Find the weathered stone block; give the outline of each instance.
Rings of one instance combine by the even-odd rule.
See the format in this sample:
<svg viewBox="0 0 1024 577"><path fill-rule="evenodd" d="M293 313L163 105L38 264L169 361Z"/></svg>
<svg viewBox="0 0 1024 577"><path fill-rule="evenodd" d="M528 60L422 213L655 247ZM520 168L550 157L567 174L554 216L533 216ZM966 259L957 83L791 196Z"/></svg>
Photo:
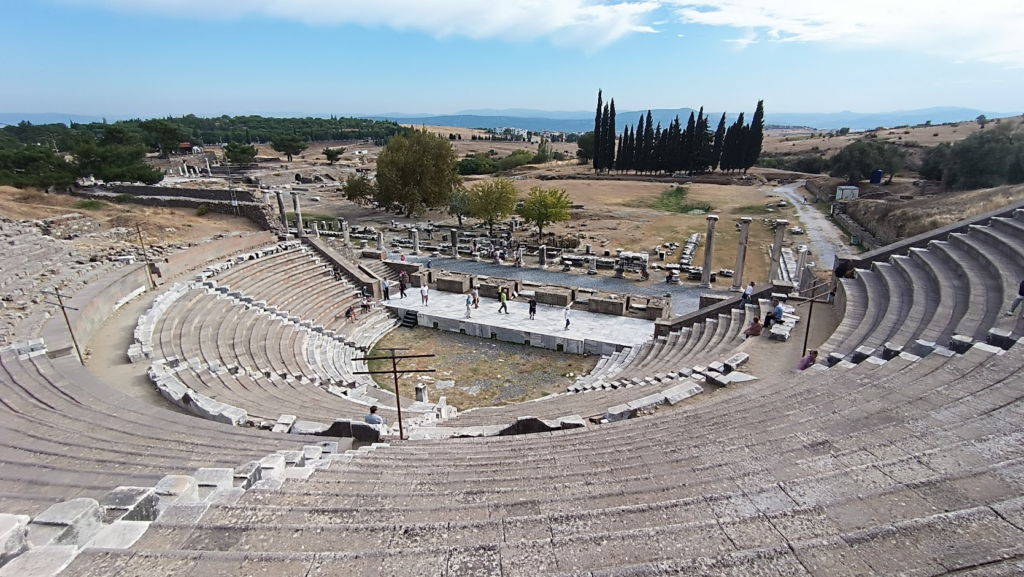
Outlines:
<svg viewBox="0 0 1024 577"><path fill-rule="evenodd" d="M352 421L348 419L337 419L323 434L323 436L336 437L352 437Z"/></svg>
<svg viewBox="0 0 1024 577"><path fill-rule="evenodd" d="M314 435L319 435L325 433L329 428L326 424L310 421L299 420L294 423L289 431L291 434Z"/></svg>
<svg viewBox="0 0 1024 577"><path fill-rule="evenodd" d="M636 410L631 408L625 404L621 404L608 408L605 414L605 419L610 422L620 421L635 417L637 412Z"/></svg>
<svg viewBox="0 0 1024 577"><path fill-rule="evenodd" d="M561 429L565 429L586 428L586 421L579 415L568 416L560 417L557 421Z"/></svg>
<svg viewBox="0 0 1024 577"><path fill-rule="evenodd" d="M55 576L68 566L77 554L77 547L73 545L52 545L34 548L20 555L7 564L0 568L0 577L45 576Z"/></svg>
<svg viewBox="0 0 1024 577"><path fill-rule="evenodd" d="M79 498L53 505L35 518L29 526L29 539L33 547L44 547L50 545L66 545L83 546L102 526L103 510L95 499Z"/></svg>
<svg viewBox="0 0 1024 577"><path fill-rule="evenodd" d="M909 352L918 357L922 358L933 352L936 347L936 343L934 342L923 340L916 340Z"/></svg>
<svg viewBox="0 0 1024 577"><path fill-rule="evenodd" d="M150 521L135 521L119 520L105 527L92 538L87 546L93 548L116 549L128 549L147 531L150 524Z"/></svg>
<svg viewBox="0 0 1024 577"><path fill-rule="evenodd" d="M1018 340L1012 337L1012 332L1004 329L993 328L988 331L986 338L986 342L991 345L998 347L1004 350L1009 350Z"/></svg>
<svg viewBox="0 0 1024 577"><path fill-rule="evenodd" d="M725 361L724 364L725 370L721 371L726 374L735 370L748 362L750 356L746 353L740 352L734 355Z"/></svg>
<svg viewBox="0 0 1024 577"><path fill-rule="evenodd" d="M112 523L117 520L134 521L150 521L155 520L157 513L157 507L159 500L153 487L129 487L125 486L117 488L109 492L100 500L100 504L104 509L104 523Z"/></svg>
<svg viewBox="0 0 1024 577"><path fill-rule="evenodd" d="M251 461L235 468L233 473L234 477L234 486L244 489L248 489L262 478L262 467L260 462L256 461Z"/></svg>
<svg viewBox="0 0 1024 577"><path fill-rule="evenodd" d="M859 364L874 354L875 350L874 348L866 346L859 346L854 352L851 357L850 361L855 364Z"/></svg>
<svg viewBox="0 0 1024 577"><path fill-rule="evenodd" d="M594 313L621 316L625 315L626 311L626 303L625 299L617 299L590 297L588 301L588 311Z"/></svg>
<svg viewBox="0 0 1024 577"><path fill-rule="evenodd" d="M971 337L963 335L954 335L951 339L949 348L958 354L965 354L973 345L973 340Z"/></svg>
<svg viewBox="0 0 1024 577"><path fill-rule="evenodd" d="M161 523L190 524L194 524L198 522L210 507L210 503L206 502L177 502L171 504L160 513L158 520Z"/></svg>
<svg viewBox="0 0 1024 577"><path fill-rule="evenodd" d="M470 276L439 276L436 280L436 290L444 292L449 292L463 294L470 290Z"/></svg>
<svg viewBox="0 0 1024 577"><path fill-rule="evenodd" d="M699 384L689 381L675 386L668 389L663 392L664 402L670 405L674 405L690 397L704 392L704 390Z"/></svg>
<svg viewBox="0 0 1024 577"><path fill-rule="evenodd" d="M664 395L660 393L657 393L640 398L626 403L626 406L636 411L649 410L654 408L664 402Z"/></svg>
<svg viewBox="0 0 1024 577"><path fill-rule="evenodd" d="M899 355L903 351L903 347L890 342L886 342L883 348L882 358L887 361L891 360Z"/></svg>
<svg viewBox="0 0 1024 577"><path fill-rule="evenodd" d="M28 528L30 517L25 515L0 514L0 567L28 549Z"/></svg>
<svg viewBox="0 0 1024 577"><path fill-rule="evenodd" d="M381 434L379 430L370 424L357 422L351 422L351 429L352 437L358 441L367 442L379 442Z"/></svg>

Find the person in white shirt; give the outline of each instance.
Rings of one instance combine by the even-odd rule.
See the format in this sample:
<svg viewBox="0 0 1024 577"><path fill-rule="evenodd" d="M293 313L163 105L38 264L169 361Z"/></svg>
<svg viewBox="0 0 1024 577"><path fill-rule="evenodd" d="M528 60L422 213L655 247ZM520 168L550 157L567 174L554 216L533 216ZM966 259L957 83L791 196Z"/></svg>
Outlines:
<svg viewBox="0 0 1024 577"><path fill-rule="evenodd" d="M421 299L423 306L428 306L429 294L429 290L427 284L424 283L420 288Z"/></svg>
<svg viewBox="0 0 1024 577"><path fill-rule="evenodd" d="M754 289L755 284L752 280L748 286L744 289L742 297L741 305L746 305L752 303L752 293Z"/></svg>
<svg viewBox="0 0 1024 577"><path fill-rule="evenodd" d="M567 305L564 310L565 326L565 330L569 330L570 324L570 315L571 305Z"/></svg>

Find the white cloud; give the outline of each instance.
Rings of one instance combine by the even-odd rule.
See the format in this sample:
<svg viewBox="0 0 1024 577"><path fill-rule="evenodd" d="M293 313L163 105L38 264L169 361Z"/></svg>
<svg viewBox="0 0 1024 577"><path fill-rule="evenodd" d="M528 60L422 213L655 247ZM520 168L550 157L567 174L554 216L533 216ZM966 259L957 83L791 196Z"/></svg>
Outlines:
<svg viewBox="0 0 1024 577"><path fill-rule="evenodd" d="M1009 0L977 0L965 4L958 0L785 0L663 0L665 4L674 5L683 23L765 30L774 40L785 42L837 42L903 48L937 54L951 59L981 61L1024 68L1024 43L1020 36L1024 23L1024 2Z"/></svg>
<svg viewBox="0 0 1024 577"><path fill-rule="evenodd" d="M732 39L727 39L723 42L735 44L737 50L742 50L752 44L756 44L758 41L756 32L752 29L748 29L746 33L743 37Z"/></svg>
<svg viewBox="0 0 1024 577"><path fill-rule="evenodd" d="M380 26L401 30L419 30L438 37L461 36L477 39L494 38L513 40L550 37L556 42L570 44L605 45L633 32L657 32L653 28L644 24L644 18L663 5L659 0L461 0L176 0L64 0L81 4L100 4L131 12L146 11L186 18L215 18L228 19L254 15L298 21L311 25L342 25Z"/></svg>

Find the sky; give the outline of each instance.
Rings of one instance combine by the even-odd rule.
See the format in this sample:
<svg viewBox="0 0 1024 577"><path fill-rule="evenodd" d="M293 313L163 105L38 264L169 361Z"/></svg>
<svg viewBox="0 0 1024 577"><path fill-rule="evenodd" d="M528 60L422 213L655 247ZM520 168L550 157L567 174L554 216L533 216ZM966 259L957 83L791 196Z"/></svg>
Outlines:
<svg viewBox="0 0 1024 577"><path fill-rule="evenodd" d="M144 117L175 115L263 114L268 115L420 113L446 114L468 109L592 110L599 87L622 110L704 106L713 111L751 111L759 98L774 112L876 112L943 106L957 106L1020 114L1024 89L1024 3L1017 0L855 0L371 0L5 0L0 5L0 111Z"/></svg>

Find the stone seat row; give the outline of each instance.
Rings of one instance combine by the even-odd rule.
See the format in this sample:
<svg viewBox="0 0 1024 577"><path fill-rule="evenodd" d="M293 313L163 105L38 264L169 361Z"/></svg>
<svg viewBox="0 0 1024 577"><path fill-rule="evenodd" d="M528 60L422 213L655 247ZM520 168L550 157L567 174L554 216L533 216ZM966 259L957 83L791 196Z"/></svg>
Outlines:
<svg viewBox="0 0 1024 577"><path fill-rule="evenodd" d="M945 241L932 241L925 249L909 249L909 254L892 256L888 262L874 262L870 269L857 270L855 278L841 280L840 289L846 302L843 322L821 349L843 356L892 354L901 350L921 352L920 346L949 345L954 335L961 335L976 341L985 340L990 329L997 328L1018 336L1024 335L1024 324L1016 317L1004 320L1003 312L1017 293L1020 271L1024 266L1024 213L1016 211L1014 218L993 218L987 226L971 226L966 234L951 233Z"/></svg>
<svg viewBox="0 0 1024 577"><path fill-rule="evenodd" d="M937 352L921 359L908 355L766 380L757 387L727 390L702 405L650 416L644 428L614 423L597 429L544 433L545 451L537 451L536 436L409 443L378 449L371 460L353 461L282 485L278 491L245 493L236 504L211 505L196 522L157 522L127 551L81 555L70 570L84 572L102 561L133 570L173 559L188 559L190 571L213 559L227 560L228 574L251 573L286 558L302 567L332 562L334 570L355 571L368 567L392 572L415 568L426 574L456 575L478 566L483 574L577 574L594 570L652 576L670 569L700 568L708 573L891 574L926 568L928 572L1012 569L1024 551L1024 464L1019 399L1024 352L977 345L960 355ZM199 557L215 534L217 557ZM291 546L298 533L307 553L296 554ZM410 559L398 553L411 547L419 553Z"/></svg>

